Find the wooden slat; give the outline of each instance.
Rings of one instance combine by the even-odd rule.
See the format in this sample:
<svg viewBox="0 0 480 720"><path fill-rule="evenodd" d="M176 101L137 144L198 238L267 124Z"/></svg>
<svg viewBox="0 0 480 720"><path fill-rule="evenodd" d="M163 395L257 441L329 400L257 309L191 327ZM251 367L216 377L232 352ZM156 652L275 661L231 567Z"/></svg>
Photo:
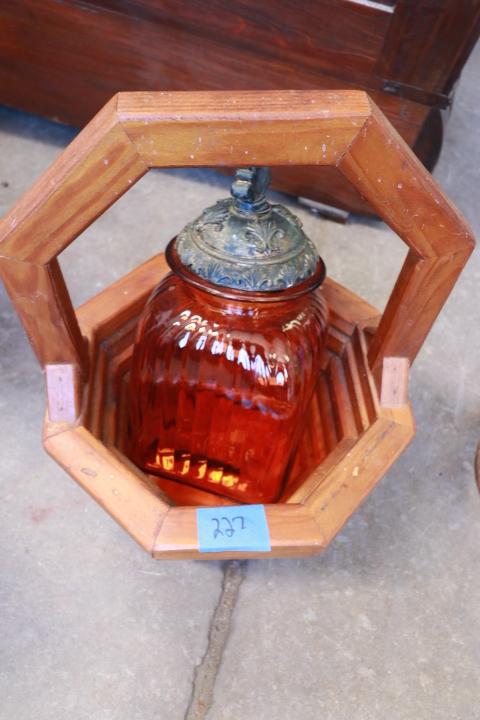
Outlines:
<svg viewBox="0 0 480 720"><path fill-rule="evenodd" d="M105 446L83 427L79 427L44 439L44 447L55 459L143 548L151 552L160 525L168 510L169 506L153 493L142 479L143 475L132 467L128 467L113 454Z"/></svg>
<svg viewBox="0 0 480 720"><path fill-rule="evenodd" d="M330 313L330 317L329 319L331 324L328 326L328 330L326 342L326 348L332 353L339 355L343 352L345 345L349 342L350 336L338 330L333 323L335 322Z"/></svg>
<svg viewBox="0 0 480 720"><path fill-rule="evenodd" d="M326 374L330 387L330 392L337 431L337 435L340 440L347 437L351 437L355 438L358 434L358 430L356 424L347 380L345 376L344 367L341 359L333 356L327 368Z"/></svg>
<svg viewBox="0 0 480 720"><path fill-rule="evenodd" d="M328 276L322 286L322 292L329 306L335 309L335 319L338 317L342 318L344 322L349 322L362 327L369 325L375 325L379 320L381 316L379 310L342 285ZM350 330L344 330L351 334Z"/></svg>
<svg viewBox="0 0 480 720"><path fill-rule="evenodd" d="M99 343L95 356L95 362L92 369L88 391L87 411L84 422L85 427L97 438L101 437L102 425L102 416L105 404L106 396L106 387L108 379L107 375L109 356Z"/></svg>
<svg viewBox="0 0 480 720"><path fill-rule="evenodd" d="M363 399L370 423L372 423L378 416L380 410L377 390L368 362L367 342L363 331L360 329L352 335L352 347L355 358L355 363L362 388Z"/></svg>
<svg viewBox="0 0 480 720"><path fill-rule="evenodd" d="M324 542L321 532L310 512L302 505L285 504L265 505L265 510L270 533L272 552L247 553L241 552L199 553L198 544L195 508L183 507L171 508L162 523L153 551L154 557L177 559L224 559L248 557L292 557L316 554L324 548Z"/></svg>
<svg viewBox="0 0 480 720"><path fill-rule="evenodd" d="M106 445L108 452L112 454L120 463L126 467L128 471L132 473L138 477L141 484L147 488L154 496L170 507L172 503L170 498L161 488L154 477L144 473L131 461L129 457L116 447L112 445Z"/></svg>
<svg viewBox="0 0 480 720"><path fill-rule="evenodd" d="M349 437L341 440L336 444L317 467L313 469L307 478L304 478L302 484L297 487L289 496L287 502L290 503L300 503L305 504L312 493L321 486L325 480L345 458L354 446L356 441L354 438Z"/></svg>
<svg viewBox="0 0 480 720"><path fill-rule="evenodd" d="M32 186L5 217L0 225L0 255L38 264L46 263L55 257L64 249L90 224L109 207L147 171L147 166L138 156L118 122L116 110L118 98L114 97L91 121L41 177Z"/></svg>
<svg viewBox="0 0 480 720"><path fill-rule="evenodd" d="M473 236L468 226L434 180L377 109L373 107L371 116L363 129L339 163L339 168L405 242L410 250L370 347L370 363L378 379L384 356L406 356L412 362L474 247Z"/></svg>
<svg viewBox="0 0 480 720"><path fill-rule="evenodd" d="M41 364L64 362L77 364L86 377L86 351L56 257L61 251L122 194L147 170L118 123L116 115L116 99L112 99L21 199L0 223L0 271Z"/></svg>
<svg viewBox="0 0 480 720"><path fill-rule="evenodd" d="M364 397L364 386L362 382L357 364L354 350L351 343L346 346L342 359L343 359L344 371L348 386L356 427L359 434L368 428L371 423L367 404Z"/></svg>
<svg viewBox="0 0 480 720"><path fill-rule="evenodd" d="M323 480L306 500L306 505L314 515L329 543L391 466L409 443L414 434L413 418L409 426L398 424L381 416L355 443L348 452Z"/></svg>
<svg viewBox="0 0 480 720"><path fill-rule="evenodd" d="M34 352L42 365L62 362L76 364L85 376L88 370L87 348L79 329L71 303L63 281L58 262L54 260L43 266L0 257L0 274L13 304L19 315Z"/></svg>
<svg viewBox="0 0 480 720"><path fill-rule="evenodd" d="M133 339L132 337L129 346L115 351L115 355L110 359L108 376L107 381L107 399L103 413L102 424L101 438L107 446L114 443L119 435L120 421L119 414L126 414L129 402L128 396L123 397L123 392L128 390L128 386L124 381L127 373L130 367L133 349Z"/></svg>
<svg viewBox="0 0 480 720"><path fill-rule="evenodd" d="M219 91L191 93L127 93L118 97L118 114L123 127L144 162L151 167L186 166L303 165L334 165L345 151L369 116L370 110L365 94L353 91L295 91L269 92L251 91L232 93Z"/></svg>
<svg viewBox="0 0 480 720"><path fill-rule="evenodd" d="M325 446L329 452L335 448L339 440L338 431L333 408L332 398L330 392L330 387L324 374L319 379L316 391L323 429L323 436L325 440Z"/></svg>

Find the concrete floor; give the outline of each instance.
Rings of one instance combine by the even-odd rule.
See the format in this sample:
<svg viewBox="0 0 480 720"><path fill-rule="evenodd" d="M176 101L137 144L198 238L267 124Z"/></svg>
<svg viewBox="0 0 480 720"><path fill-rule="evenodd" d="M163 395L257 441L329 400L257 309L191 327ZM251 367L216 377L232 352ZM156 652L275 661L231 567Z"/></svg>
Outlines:
<svg viewBox="0 0 480 720"><path fill-rule="evenodd" d="M187 719L318 720L478 720L480 716L480 505L471 468L475 446L480 436L480 331L477 315L480 298L480 254L476 251L413 368L411 391L418 424L417 438L328 549L319 557L303 560L251 561L247 563L191 562L162 563L151 560L40 448L40 429L44 403L43 378L3 289L0 293L0 484L0 719L5 720L87 720L174 720ZM75 303L79 303L161 248L188 220L227 190L227 180L209 171L151 172L60 257ZM384 225L362 221L342 226L319 219L296 207L309 234L318 242L331 275L382 307L405 252L401 243ZM480 235L479 173L480 159L480 47L464 70L436 176ZM7 109L0 109L0 214L7 210L74 136L69 129Z"/></svg>

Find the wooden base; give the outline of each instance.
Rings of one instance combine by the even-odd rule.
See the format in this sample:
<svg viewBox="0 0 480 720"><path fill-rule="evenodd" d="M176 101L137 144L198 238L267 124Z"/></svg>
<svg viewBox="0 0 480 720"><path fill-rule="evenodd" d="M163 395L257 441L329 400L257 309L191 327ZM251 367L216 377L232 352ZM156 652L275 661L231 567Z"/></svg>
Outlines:
<svg viewBox="0 0 480 720"><path fill-rule="evenodd" d="M272 547L271 553L198 553L195 507L209 505L235 504L214 494L144 474L124 455L127 418L126 394L134 334L138 316L150 292L167 270L164 257L158 255L82 306L77 313L82 332L89 340L91 372L77 420L73 425L51 421L53 408L46 417L44 439L47 451L144 547L156 557L187 558L297 556L317 553L325 547L395 460L414 435L414 422L407 399L408 361L388 359L384 366L381 403L367 360L366 330L377 326L380 316L375 309L333 281L327 280L323 289L331 311L327 360L294 466L281 501L266 507ZM69 377L67 371L58 377Z"/></svg>

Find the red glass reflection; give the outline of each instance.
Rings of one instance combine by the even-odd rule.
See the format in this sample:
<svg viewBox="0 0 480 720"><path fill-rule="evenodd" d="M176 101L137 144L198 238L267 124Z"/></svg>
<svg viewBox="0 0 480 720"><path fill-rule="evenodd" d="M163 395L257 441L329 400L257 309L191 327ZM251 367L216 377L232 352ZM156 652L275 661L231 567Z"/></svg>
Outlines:
<svg viewBox="0 0 480 720"><path fill-rule="evenodd" d="M325 273L321 262L315 276L296 288L274 293L248 293L214 286L190 273L180 264L171 244L168 253L169 262L175 271L164 278L152 294L140 319L132 364L130 395L131 405L130 452L133 460L147 472L165 476L243 502L274 502L279 497L302 431L306 409L321 369L327 322L327 307L318 286Z"/></svg>

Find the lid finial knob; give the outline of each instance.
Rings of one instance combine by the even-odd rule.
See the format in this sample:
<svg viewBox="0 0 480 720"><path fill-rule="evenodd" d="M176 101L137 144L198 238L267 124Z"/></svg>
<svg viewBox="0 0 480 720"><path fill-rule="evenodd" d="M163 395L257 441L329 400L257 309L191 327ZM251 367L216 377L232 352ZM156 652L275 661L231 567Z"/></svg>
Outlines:
<svg viewBox="0 0 480 720"><path fill-rule="evenodd" d="M303 231L301 221L284 206L268 202L265 196L270 179L269 167L248 167L236 171L231 190L231 197L220 200L183 229L175 239L175 248L181 262L193 273L214 284L233 289L261 292L273 292L292 287L315 275L321 263L316 248Z"/></svg>
<svg viewBox="0 0 480 720"><path fill-rule="evenodd" d="M236 170L234 181L231 188L231 194L234 199L234 208L242 212L249 213L259 213L268 212L270 205L265 196L270 180L270 171L268 167L250 167Z"/></svg>

